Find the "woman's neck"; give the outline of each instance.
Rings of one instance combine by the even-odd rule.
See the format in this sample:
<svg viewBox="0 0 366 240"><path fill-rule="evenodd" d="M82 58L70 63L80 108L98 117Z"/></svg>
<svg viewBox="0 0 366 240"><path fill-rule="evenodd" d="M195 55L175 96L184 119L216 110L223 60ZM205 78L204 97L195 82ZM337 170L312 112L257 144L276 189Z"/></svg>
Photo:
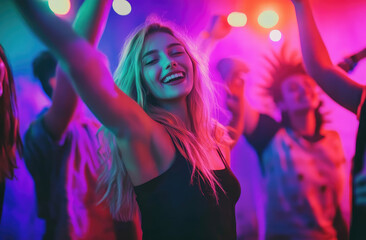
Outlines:
<svg viewBox="0 0 366 240"><path fill-rule="evenodd" d="M183 101L175 101L165 102L160 105L163 109L178 117L186 126L187 129L191 129L191 123L190 118L188 112L187 102L185 100Z"/></svg>

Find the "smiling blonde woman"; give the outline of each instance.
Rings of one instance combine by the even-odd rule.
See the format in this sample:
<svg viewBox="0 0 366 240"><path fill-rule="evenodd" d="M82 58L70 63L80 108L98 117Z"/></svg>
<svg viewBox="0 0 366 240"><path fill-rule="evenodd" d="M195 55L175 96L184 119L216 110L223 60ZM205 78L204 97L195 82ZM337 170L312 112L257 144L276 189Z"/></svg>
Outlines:
<svg viewBox="0 0 366 240"><path fill-rule="evenodd" d="M71 30L70 26L51 14L43 4L28 0L17 0L17 6L29 24L41 39L57 57L63 68L72 78L72 83L81 97L103 125L101 139L105 143L100 150L106 164L101 180L101 189L105 191L104 199L108 202L114 215L129 220L133 215L136 208L135 199L141 212L143 235L143 239L236 239L235 206L240 194L240 185L230 169L229 149L236 143L244 119L240 118L233 122L229 131L214 120L214 112L217 106L212 84L204 68L185 39L181 34L164 24L157 22L147 23L133 34L125 44L120 63L113 79L105 64L104 57Z"/></svg>

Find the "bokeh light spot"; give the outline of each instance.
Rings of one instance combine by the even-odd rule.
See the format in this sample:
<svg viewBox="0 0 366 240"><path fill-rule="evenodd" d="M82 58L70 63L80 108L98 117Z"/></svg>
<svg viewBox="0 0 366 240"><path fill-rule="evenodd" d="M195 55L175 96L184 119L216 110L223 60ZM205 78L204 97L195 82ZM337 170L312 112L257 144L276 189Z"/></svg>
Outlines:
<svg viewBox="0 0 366 240"><path fill-rule="evenodd" d="M65 15L70 11L71 5L70 0L48 0L48 4L50 9L56 14L59 15Z"/></svg>
<svg viewBox="0 0 366 240"><path fill-rule="evenodd" d="M259 25L265 28L271 28L277 25L278 21L279 21L279 17L277 13L275 11L271 10L266 10L268 11L263 11L258 17L258 21Z"/></svg>
<svg viewBox="0 0 366 240"><path fill-rule="evenodd" d="M238 12L233 12L229 14L227 18L228 23L233 27L242 27L246 25L247 21L247 17L244 13Z"/></svg>
<svg viewBox="0 0 366 240"><path fill-rule="evenodd" d="M128 15L131 11L132 10L131 6L129 2L125 0L114 0L112 5L113 9L117 14L122 15Z"/></svg>
<svg viewBox="0 0 366 240"><path fill-rule="evenodd" d="M282 37L282 33L278 30L273 30L271 31L269 36L272 41L276 42L280 41Z"/></svg>

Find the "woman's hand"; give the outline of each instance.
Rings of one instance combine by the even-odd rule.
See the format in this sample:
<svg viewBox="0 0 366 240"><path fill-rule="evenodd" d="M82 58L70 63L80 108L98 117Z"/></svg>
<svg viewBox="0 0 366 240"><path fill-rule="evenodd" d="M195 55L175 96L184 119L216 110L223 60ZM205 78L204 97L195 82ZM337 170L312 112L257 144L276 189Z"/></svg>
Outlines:
<svg viewBox="0 0 366 240"><path fill-rule="evenodd" d="M204 32L206 36L207 37L212 39L213 40L217 40L221 39L225 37L229 34L231 30L231 26L229 25L227 21L227 17L223 15L214 15L211 19L210 25L209 25L208 29Z"/></svg>
<svg viewBox="0 0 366 240"><path fill-rule="evenodd" d="M240 73L234 75L231 79L226 82L227 91L226 104L229 111L235 116L239 115L241 110L242 112L243 110L244 94L244 80Z"/></svg>

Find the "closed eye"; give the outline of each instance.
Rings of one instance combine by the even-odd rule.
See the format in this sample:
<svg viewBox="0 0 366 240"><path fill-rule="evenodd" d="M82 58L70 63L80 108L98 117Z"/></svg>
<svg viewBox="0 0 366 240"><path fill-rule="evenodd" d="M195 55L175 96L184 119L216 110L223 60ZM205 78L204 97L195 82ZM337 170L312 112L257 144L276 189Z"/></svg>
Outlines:
<svg viewBox="0 0 366 240"><path fill-rule="evenodd" d="M179 45L174 45L174 46L170 48L169 54L172 56L177 56L181 55L185 53L185 50L183 46Z"/></svg>
<svg viewBox="0 0 366 240"><path fill-rule="evenodd" d="M178 56L184 53L183 51L172 51L169 53L173 56Z"/></svg>
<svg viewBox="0 0 366 240"><path fill-rule="evenodd" d="M145 66L152 65L158 62L158 59L150 59L152 60L148 60L144 62L144 64Z"/></svg>
<svg viewBox="0 0 366 240"><path fill-rule="evenodd" d="M179 57L185 54L183 53L185 52L175 52L177 53L173 53L172 56L175 57Z"/></svg>

